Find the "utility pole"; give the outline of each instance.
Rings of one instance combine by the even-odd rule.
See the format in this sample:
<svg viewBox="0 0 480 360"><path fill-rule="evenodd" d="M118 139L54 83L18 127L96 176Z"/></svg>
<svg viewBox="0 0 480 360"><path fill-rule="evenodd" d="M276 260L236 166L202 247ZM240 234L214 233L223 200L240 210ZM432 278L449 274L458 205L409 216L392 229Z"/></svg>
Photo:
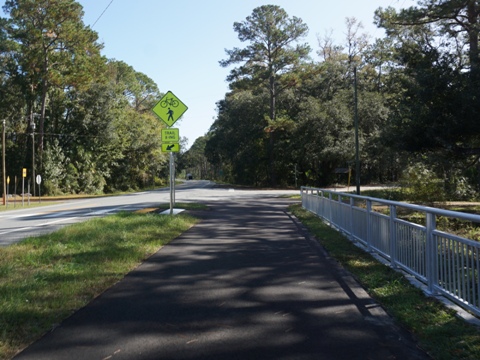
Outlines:
<svg viewBox="0 0 480 360"><path fill-rule="evenodd" d="M5 137L6 125L6 121L7 120L3 119L3 123L2 150L2 164L3 184L3 204L5 207L6 203L6 171L5 152Z"/></svg>
<svg viewBox="0 0 480 360"><path fill-rule="evenodd" d="M36 125L35 127L34 116L37 115L32 112L31 115L31 123L30 123L32 131L32 175L33 193L34 198L35 196L35 133Z"/></svg>
<svg viewBox="0 0 480 360"><path fill-rule="evenodd" d="M356 173L356 194L360 196L360 170L359 153L359 149L358 126L358 107L357 84L357 69L355 65L354 70L354 108L355 116L354 114L355 136L355 151Z"/></svg>

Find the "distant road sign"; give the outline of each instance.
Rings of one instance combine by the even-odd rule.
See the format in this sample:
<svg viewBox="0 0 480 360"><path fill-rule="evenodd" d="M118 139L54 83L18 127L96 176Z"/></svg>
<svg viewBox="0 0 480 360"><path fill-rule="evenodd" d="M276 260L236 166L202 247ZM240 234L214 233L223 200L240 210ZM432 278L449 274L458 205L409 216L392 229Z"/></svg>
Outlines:
<svg viewBox="0 0 480 360"><path fill-rule="evenodd" d="M172 126L185 112L189 108L181 101L170 91L168 91L153 108L152 111L168 126Z"/></svg>
<svg viewBox="0 0 480 360"><path fill-rule="evenodd" d="M180 147L178 143L172 143L170 144L166 143L162 143L162 152L178 152L180 151Z"/></svg>
<svg viewBox="0 0 480 360"><path fill-rule="evenodd" d="M168 129L163 129L161 130L161 134L162 142L169 143L178 143L179 141L179 129L177 128L172 128Z"/></svg>

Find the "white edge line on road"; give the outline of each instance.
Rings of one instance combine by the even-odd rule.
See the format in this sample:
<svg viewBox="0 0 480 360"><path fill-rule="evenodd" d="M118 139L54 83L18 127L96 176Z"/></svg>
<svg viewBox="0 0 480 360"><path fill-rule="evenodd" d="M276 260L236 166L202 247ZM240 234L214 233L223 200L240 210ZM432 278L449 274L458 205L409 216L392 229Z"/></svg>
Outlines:
<svg viewBox="0 0 480 360"><path fill-rule="evenodd" d="M63 219L47 222L33 226L25 227L8 231L0 232L0 235L32 229L37 227L41 227L49 225L79 218L78 216L74 217L71 217ZM116 208L100 211L93 212L87 215L90 215L88 216L96 215L100 215L105 214L116 211L120 209L125 208L130 206L132 205L124 205ZM19 217L29 217L39 215L43 213L39 213L37 214L26 215L18 216Z"/></svg>
<svg viewBox="0 0 480 360"><path fill-rule="evenodd" d="M61 222L78 218L79 217L69 217L71 218L62 219L48 222L36 225L37 226L32 226L16 229L4 232L0 232L0 235L5 234L21 231L39 227L45 226Z"/></svg>

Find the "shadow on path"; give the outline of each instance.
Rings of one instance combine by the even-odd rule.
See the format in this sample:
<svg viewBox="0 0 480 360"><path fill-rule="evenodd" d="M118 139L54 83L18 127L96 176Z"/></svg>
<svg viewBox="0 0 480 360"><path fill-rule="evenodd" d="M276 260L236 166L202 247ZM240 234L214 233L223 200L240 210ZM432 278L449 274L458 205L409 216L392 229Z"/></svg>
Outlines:
<svg viewBox="0 0 480 360"><path fill-rule="evenodd" d="M101 296L69 318L56 329L18 355L17 359L267 359L429 359L408 335L396 327L377 304L343 271L324 255L321 248L310 241L301 227L286 212L290 199L270 199L209 203L212 210L201 213L203 221L154 255Z"/></svg>

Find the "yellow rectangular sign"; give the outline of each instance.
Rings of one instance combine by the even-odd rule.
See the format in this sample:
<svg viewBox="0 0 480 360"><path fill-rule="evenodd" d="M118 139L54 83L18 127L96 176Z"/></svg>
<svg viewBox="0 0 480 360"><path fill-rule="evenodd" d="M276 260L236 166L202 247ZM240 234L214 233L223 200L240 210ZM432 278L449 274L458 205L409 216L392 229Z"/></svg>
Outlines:
<svg viewBox="0 0 480 360"><path fill-rule="evenodd" d="M179 141L179 129L177 128L171 128L169 129L162 129L161 132L162 142L173 143L178 143Z"/></svg>
<svg viewBox="0 0 480 360"><path fill-rule="evenodd" d="M180 151L180 147L178 143L162 143L162 152L178 152Z"/></svg>
<svg viewBox="0 0 480 360"><path fill-rule="evenodd" d="M23 170L22 173L22 177L25 178L26 178L27 174L27 169L25 168L21 169Z"/></svg>

